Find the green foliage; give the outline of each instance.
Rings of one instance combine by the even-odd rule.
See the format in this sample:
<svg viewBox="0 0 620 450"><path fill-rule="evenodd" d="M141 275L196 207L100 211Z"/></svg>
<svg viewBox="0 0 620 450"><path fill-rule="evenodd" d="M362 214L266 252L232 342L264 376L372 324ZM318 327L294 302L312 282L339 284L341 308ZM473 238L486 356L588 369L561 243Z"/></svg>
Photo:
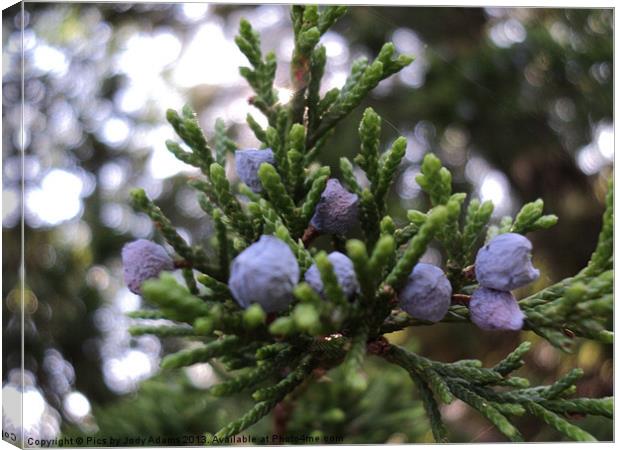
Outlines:
<svg viewBox="0 0 620 450"><path fill-rule="evenodd" d="M408 222L399 228L386 211L385 200L406 150L406 138L398 137L383 155L380 150L381 117L367 107L359 125L360 150L354 161L365 174L370 186L359 186L351 160L339 159L344 185L359 196L359 220L364 240L338 237L332 241L336 250L346 251L352 262L361 289L351 300L345 296L326 252L310 247L315 230L308 226L332 169L314 163L331 130L360 103L379 82L413 62L409 56L395 56L392 43L385 44L374 61L356 60L343 87L319 96L327 52L319 43L321 37L344 12L346 8L294 5L291 11L295 41L291 65L291 81L296 94L288 105L278 104L273 87L276 64L272 52L263 57L259 35L243 20L236 42L253 67L240 70L256 94L250 100L267 118L270 126L263 130L250 115L247 120L257 139L275 152L276 165L263 163L258 172L264 191L257 195L244 186L232 186L226 177L226 154L236 148L220 123L216 129L214 157L191 109L168 113L168 120L191 151L169 142L167 147L180 159L201 168L205 178L189 182L200 194L200 205L214 221L217 246L217 268L208 263L204 249L189 247L157 206L138 189L132 195L135 206L153 219L164 238L197 274L198 290L191 271L186 271L187 289L167 273L143 284L143 297L158 309L132 313L143 321L162 317L174 321L166 326L139 322L132 333L182 337L195 343L163 358L162 367L170 369L208 361L224 363L229 371L240 371L208 390L215 397L252 389L252 406L243 414L227 421L219 430L205 427L210 443L217 443L254 425L276 408L284 408L307 391L326 389L344 405L319 411L309 402L304 416L292 414L290 428L299 430L310 416L328 430L332 425L348 429L347 404L356 409L359 395L380 403L377 392L387 395L372 378L362 375L369 355L380 356L382 377L387 362L405 369L418 389L421 404L404 407L393 414L404 414L412 423L425 411L435 440L442 442L449 440L438 405L460 399L481 414L510 441L523 440L511 417L528 414L540 419L573 440L595 439L559 415L572 413L612 416L610 399L568 398L582 372L576 369L549 386L529 387L529 380L510 375L521 366L530 345L525 342L492 368L484 368L478 359L441 363L389 343L383 334L431 323L413 318L397 309L398 295L410 273L431 244L438 244L447 256L446 271L456 299L468 298L476 284L470 274L476 250L484 239L505 232L526 233L554 226L557 216L544 214L542 199L525 205L513 220L510 216L489 227L494 204L471 198L465 209L466 194L453 192L451 173L433 153L425 155L417 182L430 199L430 211L407 211ZM527 318L525 326L558 347L570 349L571 334L610 343L613 335L608 329L612 303L613 199L610 186L600 240L588 266L580 273L521 300L520 305ZM324 286L321 296L303 281L294 288L294 303L285 311L268 315L255 304L243 311L235 302L227 285L229 266L234 257L263 234L274 234L291 248L303 273L315 262ZM456 300L441 322L469 323L468 308ZM389 417L377 417L373 404L360 407L374 422L360 422L390 426ZM311 381L329 372L340 378L328 390Z"/></svg>

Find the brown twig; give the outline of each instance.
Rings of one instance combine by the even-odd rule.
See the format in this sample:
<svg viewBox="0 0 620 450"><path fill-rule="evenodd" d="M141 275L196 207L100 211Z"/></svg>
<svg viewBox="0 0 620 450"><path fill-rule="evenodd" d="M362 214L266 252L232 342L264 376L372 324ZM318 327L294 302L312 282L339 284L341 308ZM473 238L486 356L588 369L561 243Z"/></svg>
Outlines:
<svg viewBox="0 0 620 450"><path fill-rule="evenodd" d="M173 262L175 268L191 268L191 264L189 261L185 260L175 260L174 263Z"/></svg>
<svg viewBox="0 0 620 450"><path fill-rule="evenodd" d="M466 306L468 305L471 298L471 296L470 295L462 294L453 294L451 298L451 303L454 305L461 305Z"/></svg>
<svg viewBox="0 0 620 450"><path fill-rule="evenodd" d="M319 230L312 225L310 224L305 230L301 239L305 247L308 248L312 241L318 237L321 234Z"/></svg>

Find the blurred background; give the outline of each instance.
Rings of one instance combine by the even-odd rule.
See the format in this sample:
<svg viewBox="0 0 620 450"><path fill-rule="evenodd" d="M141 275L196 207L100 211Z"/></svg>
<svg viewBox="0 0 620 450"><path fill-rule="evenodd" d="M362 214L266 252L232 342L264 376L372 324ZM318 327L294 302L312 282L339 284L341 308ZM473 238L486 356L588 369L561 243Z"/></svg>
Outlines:
<svg viewBox="0 0 620 450"><path fill-rule="evenodd" d="M177 375L156 374L162 353L180 343L151 337L129 337L125 313L141 307L141 299L123 286L119 250L129 240L156 235L147 217L131 211L127 191L136 186L144 187L190 242L209 244L212 228L185 182L194 171L168 153L164 141L175 138L164 111L190 103L209 137L217 117L222 119L240 148L258 145L245 122L247 112L264 124L261 114L246 102L251 92L237 71L246 61L233 42L241 18L245 16L262 35L263 51L274 50L278 59L276 84L281 102L291 98L288 70L293 41L287 7L279 5L81 3L27 3L22 17L19 4L3 11L3 155L3 394L6 402L21 391L19 339L21 298L18 281L22 167L23 158L26 288L25 293L24 425L28 436L47 438L68 435L173 437L214 431L245 408L244 397L216 401L202 393L222 375L218 367L200 363ZM402 224L406 209L428 206L415 181L423 154L435 151L453 173L455 188L495 203L494 222L540 196L547 212L557 214L561 221L552 230L533 233L535 264L543 274L532 291L577 272L588 260L600 228L606 180L610 175L614 153L612 102L613 11L609 9L544 9L376 7L354 7L322 39L329 58L322 91L343 85L353 59L363 55L373 58L385 40L392 40L398 51L417 57L407 69L381 83L371 96L341 124L321 158L338 174L338 157L357 153L357 127L364 107L371 106L384 118L384 149L400 134L408 137L408 150L390 198L390 212ZM362 398L340 390L339 373L329 374L333 382L319 383L304 394L313 399L304 412L294 411L288 427L292 433L345 434L350 443L423 442L432 440L416 391L405 373L369 362L366 369L372 383ZM403 332L390 337L432 358L445 361L476 357L492 365L524 338L535 342L521 375L546 384L574 366L582 367L586 374L578 386L579 396L612 396L612 348L580 341L573 355L565 355L531 333L486 333L468 325L443 325ZM484 420L458 401L442 409L453 440L461 442L504 440ZM523 418L516 421L527 440L558 441L558 434L534 420ZM586 418L578 423L600 439L612 440L612 421ZM12 411L3 409L3 430L15 430L20 418ZM441 265L441 252L432 249L424 258ZM257 433L272 429L268 418L251 429ZM24 66L24 109L21 105L21 62ZM22 113L26 127L23 142L18 131Z"/></svg>

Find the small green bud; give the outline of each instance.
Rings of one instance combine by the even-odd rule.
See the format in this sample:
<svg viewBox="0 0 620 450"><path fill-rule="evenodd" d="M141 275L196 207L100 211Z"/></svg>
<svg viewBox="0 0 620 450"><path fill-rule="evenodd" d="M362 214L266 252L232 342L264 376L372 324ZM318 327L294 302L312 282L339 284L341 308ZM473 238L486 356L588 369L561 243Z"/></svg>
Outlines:
<svg viewBox="0 0 620 450"><path fill-rule="evenodd" d="M558 221L558 217L555 215L545 215L536 220L533 224L531 228L533 230L546 229L550 228L555 225Z"/></svg>
<svg viewBox="0 0 620 450"><path fill-rule="evenodd" d="M295 331L295 325L294 320L290 317L280 317L271 324L269 328L269 332L274 335L289 335Z"/></svg>
<svg viewBox="0 0 620 450"><path fill-rule="evenodd" d="M440 172L439 170L440 179L443 185L446 187L451 188L452 176L448 169L444 167L441 167Z"/></svg>
<svg viewBox="0 0 620 450"><path fill-rule="evenodd" d="M357 372L349 374L346 381L347 387L351 390L356 393L361 393L367 390L368 383L365 377Z"/></svg>
<svg viewBox="0 0 620 450"><path fill-rule="evenodd" d="M265 323L266 319L266 314L262 308L258 303L254 303L245 310L243 314L243 320L246 325L250 328L255 328Z"/></svg>
<svg viewBox="0 0 620 450"><path fill-rule="evenodd" d="M314 334L320 330L320 324L319 315L313 305L308 303L303 303L296 306L293 311L293 319L297 328L301 331L305 331L311 334Z"/></svg>
<svg viewBox="0 0 620 450"><path fill-rule="evenodd" d="M215 330L216 322L212 317L202 317L195 320L193 326L194 330L198 333L207 335L212 333Z"/></svg>
<svg viewBox="0 0 620 450"><path fill-rule="evenodd" d="M343 422L346 418L346 414L342 409L338 408L333 408L323 413L323 418L326 422L335 424Z"/></svg>
<svg viewBox="0 0 620 450"><path fill-rule="evenodd" d="M429 214L428 219L429 227L436 228L442 225L447 219L449 215L448 209L444 206L438 206L433 208Z"/></svg>
<svg viewBox="0 0 620 450"><path fill-rule="evenodd" d="M247 246L246 242L242 239L238 237L235 237L233 240L233 246L236 251L236 252L240 252L244 250Z"/></svg>
<svg viewBox="0 0 620 450"><path fill-rule="evenodd" d="M346 242L347 255L354 261L367 259L367 252L365 244L361 241L355 239L351 239Z"/></svg>
<svg viewBox="0 0 620 450"><path fill-rule="evenodd" d="M408 210L407 213L407 217L410 222L418 226L420 226L425 222L427 218L427 214L421 212L416 210Z"/></svg>
<svg viewBox="0 0 620 450"><path fill-rule="evenodd" d="M568 300L572 303L576 303L580 301L587 293L587 287L583 283L579 282L567 288L564 294L567 300Z"/></svg>
<svg viewBox="0 0 620 450"><path fill-rule="evenodd" d="M390 216L386 216L381 220L380 225L381 234L394 234L396 228L392 219Z"/></svg>
<svg viewBox="0 0 620 450"><path fill-rule="evenodd" d="M427 174L432 174L440 170L441 166L441 161L435 155L431 153L427 153L425 156L421 167L422 173Z"/></svg>

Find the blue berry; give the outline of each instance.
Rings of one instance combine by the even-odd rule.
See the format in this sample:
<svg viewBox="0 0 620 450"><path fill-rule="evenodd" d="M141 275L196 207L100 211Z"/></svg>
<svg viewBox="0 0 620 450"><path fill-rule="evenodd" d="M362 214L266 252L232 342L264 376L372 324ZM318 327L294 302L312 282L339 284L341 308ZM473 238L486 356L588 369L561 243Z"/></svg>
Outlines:
<svg viewBox="0 0 620 450"><path fill-rule="evenodd" d="M136 294L140 294L140 289L143 282L148 279L158 277L161 271L174 270L174 262L163 247L151 241L144 239L141 239L125 244L121 251L124 279L130 291Z"/></svg>
<svg viewBox="0 0 620 450"><path fill-rule="evenodd" d="M273 236L263 235L259 240L242 251L232 262L229 286L233 296L242 308L247 308L253 303L258 303L267 313L285 310L293 300L293 288L299 282L300 272L296 258L287 244Z"/></svg>
<svg viewBox="0 0 620 450"><path fill-rule="evenodd" d="M529 240L520 234L506 233L495 237L478 251L475 263L476 276L480 286L493 289L508 291L527 285L539 277L539 271L532 266L531 259L532 244Z"/></svg>
<svg viewBox="0 0 620 450"><path fill-rule="evenodd" d="M470 317L472 322L482 329L489 330L520 330L523 326L524 315L520 308L516 299L510 292L491 289L482 287L477 289L473 294L470 300L469 305Z"/></svg>
<svg viewBox="0 0 620 450"><path fill-rule="evenodd" d="M430 264L422 263L418 263L413 269L408 278L405 286L399 295L400 303L402 309L415 318L432 322L436 322L442 319L447 312L451 304L452 288L450 283L443 271L438 267Z"/></svg>
<svg viewBox="0 0 620 450"><path fill-rule="evenodd" d="M359 284L354 269L353 262L345 255L339 252L333 252L328 255L328 259L332 265L339 284L345 296L351 299L359 289ZM305 280L314 290L323 296L323 283L317 266L314 263L305 274Z"/></svg>
<svg viewBox="0 0 620 450"><path fill-rule="evenodd" d="M267 163L275 165L275 158L272 150L268 148L267 149L259 150L254 149L238 150L235 153L235 161L237 174L244 183L249 186L252 191L259 194L262 190L262 185L258 176L258 171L262 163Z"/></svg>
<svg viewBox="0 0 620 450"><path fill-rule="evenodd" d="M358 196L350 192L343 188L338 180L332 178L327 181L326 187L322 194L310 223L320 232L332 234L344 234L350 230L357 222L358 214Z"/></svg>

